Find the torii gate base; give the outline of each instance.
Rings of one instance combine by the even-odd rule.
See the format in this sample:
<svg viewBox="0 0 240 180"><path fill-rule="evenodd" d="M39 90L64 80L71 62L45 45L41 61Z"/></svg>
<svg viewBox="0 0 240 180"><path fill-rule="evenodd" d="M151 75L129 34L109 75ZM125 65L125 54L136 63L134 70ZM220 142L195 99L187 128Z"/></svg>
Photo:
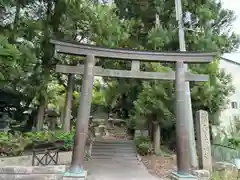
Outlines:
<svg viewBox="0 0 240 180"><path fill-rule="evenodd" d="M198 178L196 176L189 174L184 175L180 174L179 174L176 172L172 172L170 176L170 179L173 180L197 180Z"/></svg>

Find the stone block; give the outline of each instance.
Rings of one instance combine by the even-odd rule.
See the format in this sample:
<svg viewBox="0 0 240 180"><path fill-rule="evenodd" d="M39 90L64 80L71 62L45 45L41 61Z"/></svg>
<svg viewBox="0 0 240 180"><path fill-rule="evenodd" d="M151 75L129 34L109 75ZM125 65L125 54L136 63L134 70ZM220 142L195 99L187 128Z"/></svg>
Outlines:
<svg viewBox="0 0 240 180"><path fill-rule="evenodd" d="M172 172L170 175L170 179L173 180L197 180L199 179L195 176L190 174L188 175L182 175L175 172Z"/></svg>
<svg viewBox="0 0 240 180"><path fill-rule="evenodd" d="M0 176L0 180L61 180L63 179L63 175L57 174L1 174Z"/></svg>
<svg viewBox="0 0 240 180"><path fill-rule="evenodd" d="M0 180L62 180L64 173L66 170L66 166L64 165L58 165L54 166L50 165L52 166L9 166L0 167Z"/></svg>
<svg viewBox="0 0 240 180"><path fill-rule="evenodd" d="M66 166L64 165L51 166L53 165L49 166L8 166L0 167L0 174L63 174L66 170Z"/></svg>
<svg viewBox="0 0 240 180"><path fill-rule="evenodd" d="M209 171L207 170L193 170L192 174L197 177L198 180L210 180L211 179L211 175Z"/></svg>

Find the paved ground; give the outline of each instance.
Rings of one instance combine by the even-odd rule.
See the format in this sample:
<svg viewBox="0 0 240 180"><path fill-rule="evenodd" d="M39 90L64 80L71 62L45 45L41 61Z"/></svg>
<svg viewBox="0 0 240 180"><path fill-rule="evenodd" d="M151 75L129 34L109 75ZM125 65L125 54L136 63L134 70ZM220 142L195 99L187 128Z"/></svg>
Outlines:
<svg viewBox="0 0 240 180"><path fill-rule="evenodd" d="M152 176L154 175L149 174L147 170L143 164L139 162L133 162L129 163L129 161L125 160L120 160L122 159L116 160L117 159L111 160L112 159L104 160L99 159L97 160L92 160L85 163L85 168L88 169L88 174L89 180L159 180L159 178Z"/></svg>
<svg viewBox="0 0 240 180"><path fill-rule="evenodd" d="M89 180L159 180L159 178L152 176L154 175L149 174L147 170L143 164L138 160L131 141L118 141L113 142L107 141L109 142L96 142L92 149L93 159L85 163L85 168L88 169L88 174Z"/></svg>

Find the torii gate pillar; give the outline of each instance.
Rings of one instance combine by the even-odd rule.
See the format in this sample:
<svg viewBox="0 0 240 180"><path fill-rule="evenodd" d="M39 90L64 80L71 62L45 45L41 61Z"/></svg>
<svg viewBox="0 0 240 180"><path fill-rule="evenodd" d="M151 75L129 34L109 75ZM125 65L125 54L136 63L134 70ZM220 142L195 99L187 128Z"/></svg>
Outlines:
<svg viewBox="0 0 240 180"><path fill-rule="evenodd" d="M82 82L80 101L80 105L79 105L77 118L76 125L76 133L74 139L73 153L72 158L71 165L69 170L70 171L65 174L65 176L72 176L73 173L76 176L80 177L85 178L87 174L83 167L85 151L85 146L88 134L88 121L90 113L91 104L92 98L92 91L93 87L94 75L95 57L92 55L87 55L87 57L85 61L85 65Z"/></svg>

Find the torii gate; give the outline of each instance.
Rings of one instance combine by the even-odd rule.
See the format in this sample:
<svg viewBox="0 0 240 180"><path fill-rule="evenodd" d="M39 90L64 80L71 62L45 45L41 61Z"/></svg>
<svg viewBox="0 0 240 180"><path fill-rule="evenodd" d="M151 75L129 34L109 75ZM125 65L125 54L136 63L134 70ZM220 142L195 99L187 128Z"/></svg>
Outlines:
<svg viewBox="0 0 240 180"><path fill-rule="evenodd" d="M214 57L216 53L200 53L180 52L168 53L170 52L145 51L141 51L126 49L113 49L93 46L74 42L51 40L51 43L55 45L55 48L58 53L80 56L86 56L85 66L75 66L57 65L56 70L57 72L69 74L83 74L80 102L76 126L76 136L74 143L71 166L69 172L69 176L85 176L85 171L83 169L85 141L87 137L90 111L94 76L102 76L126 78L150 79L159 80L175 80L176 86L176 131L177 153L177 159L178 175L190 175L189 155L188 146L188 130L186 126L185 109L185 81L208 81L208 75L198 75L185 72L184 63L209 63ZM131 71L126 70L104 69L101 67L95 65L96 62L95 57L100 58L109 58L127 60L127 61L132 60ZM173 71L165 73L155 72L146 72L140 71L140 61L151 62L168 62L176 64L176 72Z"/></svg>

